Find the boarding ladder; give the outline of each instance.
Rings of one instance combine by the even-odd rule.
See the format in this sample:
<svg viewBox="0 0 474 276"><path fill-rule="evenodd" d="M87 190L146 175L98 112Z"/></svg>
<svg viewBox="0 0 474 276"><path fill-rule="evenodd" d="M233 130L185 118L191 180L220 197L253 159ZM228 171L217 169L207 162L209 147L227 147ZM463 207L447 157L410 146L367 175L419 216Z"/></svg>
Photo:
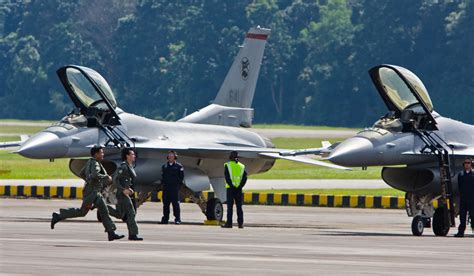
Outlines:
<svg viewBox="0 0 474 276"><path fill-rule="evenodd" d="M130 147L134 148L135 144L133 140L124 132L119 128L117 126L105 125L105 126L101 124L99 127L104 133L107 137L108 138L105 144L105 147L109 147L112 146L120 148Z"/></svg>
<svg viewBox="0 0 474 276"><path fill-rule="evenodd" d="M439 199L441 203L440 207L444 206L448 206L450 223L451 227L455 227L454 200L453 196L452 179L450 153L453 154L453 149L436 133L432 131L414 129L414 133L421 139L425 146L421 149L421 153L433 154L437 156L439 164L440 174L441 196Z"/></svg>

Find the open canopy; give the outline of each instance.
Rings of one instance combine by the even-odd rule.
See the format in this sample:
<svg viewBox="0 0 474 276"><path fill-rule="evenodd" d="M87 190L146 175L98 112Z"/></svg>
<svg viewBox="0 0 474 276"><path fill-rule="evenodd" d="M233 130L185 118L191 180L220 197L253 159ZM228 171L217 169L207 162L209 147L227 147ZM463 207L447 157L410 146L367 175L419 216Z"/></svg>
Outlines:
<svg viewBox="0 0 474 276"><path fill-rule="evenodd" d="M87 67L72 65L67 65L56 71L62 83L76 107L79 108L81 114L87 117L88 122L88 126L109 125L118 125L120 119L115 110L117 107L117 103L113 93L106 80L97 72Z"/></svg>
<svg viewBox="0 0 474 276"><path fill-rule="evenodd" d="M373 68L369 71L371 77L381 96L389 109L399 115L404 109L418 106L422 108L423 111L431 116L430 114L433 110L433 104L425 87L420 79L412 72L402 67L391 65L380 65Z"/></svg>
<svg viewBox="0 0 474 276"><path fill-rule="evenodd" d="M92 107L95 107L101 110L108 110L113 111L117 106L117 102L111 89L106 80L98 73L90 68L73 65L69 65L59 69L57 72L60 79L75 105L82 110L87 110Z"/></svg>

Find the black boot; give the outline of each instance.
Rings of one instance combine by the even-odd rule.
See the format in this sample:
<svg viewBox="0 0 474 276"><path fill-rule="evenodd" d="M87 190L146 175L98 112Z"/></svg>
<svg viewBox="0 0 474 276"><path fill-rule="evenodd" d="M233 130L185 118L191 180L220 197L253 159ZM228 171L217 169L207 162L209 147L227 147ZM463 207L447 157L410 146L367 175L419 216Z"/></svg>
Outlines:
<svg viewBox="0 0 474 276"><path fill-rule="evenodd" d="M60 215L54 212L52 213L51 226L50 224L51 229L54 229L55 224L61 220Z"/></svg>
<svg viewBox="0 0 474 276"><path fill-rule="evenodd" d="M119 235L117 234L113 231L109 231L108 234L108 240L111 241L121 239L125 237L124 235Z"/></svg>
<svg viewBox="0 0 474 276"><path fill-rule="evenodd" d="M168 220L166 220L163 216L160 223L161 224L168 224Z"/></svg>
<svg viewBox="0 0 474 276"><path fill-rule="evenodd" d="M232 228L232 223L226 223L223 225L220 226L223 228Z"/></svg>
<svg viewBox="0 0 474 276"><path fill-rule="evenodd" d="M459 232L453 236L456 237L460 238L464 237L464 233L462 232Z"/></svg>
<svg viewBox="0 0 474 276"><path fill-rule="evenodd" d="M244 228L243 224L239 224L238 227L238 228L243 229Z"/></svg>
<svg viewBox="0 0 474 276"><path fill-rule="evenodd" d="M144 238L137 236L139 235L129 235L128 239L130 240L137 241L142 241L143 239Z"/></svg>

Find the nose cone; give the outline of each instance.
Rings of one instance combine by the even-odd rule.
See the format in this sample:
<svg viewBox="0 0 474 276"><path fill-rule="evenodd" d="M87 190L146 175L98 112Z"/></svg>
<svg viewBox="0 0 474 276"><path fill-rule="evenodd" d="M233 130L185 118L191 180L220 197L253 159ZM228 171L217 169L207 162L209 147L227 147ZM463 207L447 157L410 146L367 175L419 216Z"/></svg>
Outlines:
<svg viewBox="0 0 474 276"><path fill-rule="evenodd" d="M352 167L360 167L367 166L376 165L379 157L374 148L372 142L365 138L359 137L353 137L344 141L334 149L330 155L329 154L328 160L338 165Z"/></svg>
<svg viewBox="0 0 474 276"><path fill-rule="evenodd" d="M65 143L64 139L60 139L57 135L49 132L41 132L36 134L27 140L20 148L16 153L28 158L39 159L44 159L59 158L64 156L67 152L67 147Z"/></svg>

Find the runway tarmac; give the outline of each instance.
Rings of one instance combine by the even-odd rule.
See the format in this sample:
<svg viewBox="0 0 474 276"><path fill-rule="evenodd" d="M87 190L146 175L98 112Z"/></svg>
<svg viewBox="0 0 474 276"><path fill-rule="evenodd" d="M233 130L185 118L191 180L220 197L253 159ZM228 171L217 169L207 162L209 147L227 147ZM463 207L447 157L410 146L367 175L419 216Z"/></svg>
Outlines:
<svg viewBox="0 0 474 276"><path fill-rule="evenodd" d="M80 206L79 200L51 200L9 199L1 198L0 203L0 273L5 274L40 274L44 275L69 274L81 275L88 274L114 274L139 275L144 274L179 275L267 275L271 274L282 275L414 274L472 275L474 268L474 240L472 235L463 239L448 237L434 237L430 229L425 229L426 235L419 237L411 236L410 221L403 210L388 210L255 206L244 206L246 229L223 229L219 227L202 225L204 217L194 204L182 204L183 225L157 225L162 209L159 203L148 203L139 209L137 217L141 234L146 240L142 242L132 242L125 240L108 242L101 224L95 221L95 210L86 217L59 223L54 231L49 229L50 213L60 207ZM126 224L116 223L120 232L126 233ZM451 228L450 237L456 231Z"/></svg>

